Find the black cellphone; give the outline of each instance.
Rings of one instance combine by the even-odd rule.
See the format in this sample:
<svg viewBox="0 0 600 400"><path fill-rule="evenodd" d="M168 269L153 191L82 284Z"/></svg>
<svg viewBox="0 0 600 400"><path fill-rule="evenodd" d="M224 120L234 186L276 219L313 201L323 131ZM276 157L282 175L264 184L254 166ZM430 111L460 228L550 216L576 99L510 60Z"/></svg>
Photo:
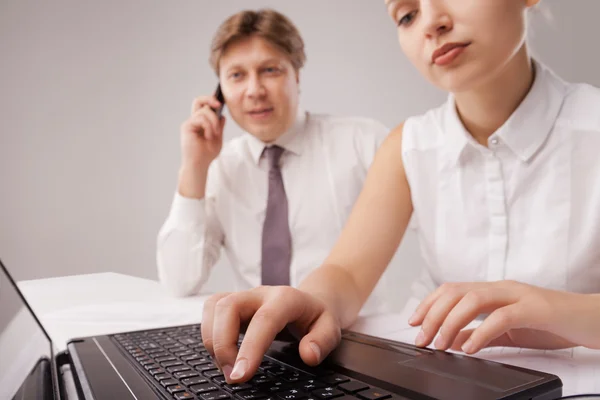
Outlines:
<svg viewBox="0 0 600 400"><path fill-rule="evenodd" d="M225 106L225 101L221 88L220 83L219 83L214 94L216 98L221 104L221 106L217 109L213 109L213 110L217 115L220 119L221 118L223 110Z"/></svg>

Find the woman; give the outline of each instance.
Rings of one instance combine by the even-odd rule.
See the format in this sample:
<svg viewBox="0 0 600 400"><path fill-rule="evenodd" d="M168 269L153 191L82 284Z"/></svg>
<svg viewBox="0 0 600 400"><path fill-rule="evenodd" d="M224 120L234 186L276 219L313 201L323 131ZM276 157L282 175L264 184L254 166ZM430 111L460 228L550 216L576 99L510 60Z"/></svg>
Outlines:
<svg viewBox="0 0 600 400"><path fill-rule="evenodd" d="M338 344L341 330L352 323L395 252L411 220L417 229L427 268L424 277L415 288L415 295L428 293L409 322L423 327L415 343L425 347L438 335L435 345L440 349L461 348L470 354L487 345L509 345L556 349L579 344L600 349L600 291L600 156L600 90L591 86L567 84L546 67L530 57L526 42L527 14L538 0L386 0L387 10L397 27L400 46L413 65L432 83L450 93L446 104L406 121L394 130L381 146L359 198L343 232L327 260L296 289L264 287L241 293L216 295L205 304L202 332L206 345L231 382L245 380L253 374L275 334L289 323L301 337L300 352L306 364L315 365ZM480 314L489 314L477 330L459 331ZM250 321L239 353L236 345L240 323Z"/></svg>

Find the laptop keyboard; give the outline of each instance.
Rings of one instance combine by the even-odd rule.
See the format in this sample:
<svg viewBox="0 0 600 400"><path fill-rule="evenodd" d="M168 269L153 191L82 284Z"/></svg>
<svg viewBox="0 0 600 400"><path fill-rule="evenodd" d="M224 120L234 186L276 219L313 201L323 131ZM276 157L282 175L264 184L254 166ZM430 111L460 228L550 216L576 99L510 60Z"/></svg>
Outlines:
<svg viewBox="0 0 600 400"><path fill-rule="evenodd" d="M401 397L332 371L320 370L316 373L298 369L266 356L255 376L247 383L230 385L226 383L224 377L214 363L203 345L199 325L188 326L122 334L112 336L146 378L151 382L155 388L168 398L179 400L187 399L212 400L401 400Z"/></svg>

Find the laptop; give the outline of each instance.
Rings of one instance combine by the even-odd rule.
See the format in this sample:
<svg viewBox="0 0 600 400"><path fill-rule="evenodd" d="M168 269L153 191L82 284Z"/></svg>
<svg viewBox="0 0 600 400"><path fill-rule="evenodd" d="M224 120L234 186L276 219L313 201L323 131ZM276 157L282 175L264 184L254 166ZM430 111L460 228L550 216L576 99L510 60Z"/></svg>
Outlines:
<svg viewBox="0 0 600 400"><path fill-rule="evenodd" d="M81 399L112 400L183 399L216 400L413 400L438 399L467 400L506 399L547 400L561 398L562 382L557 376L462 355L428 349L348 331L343 333L340 345L319 367L311 368L303 364L298 354L297 342L279 336L267 352L257 374L246 384L228 385L202 344L200 325L188 325L74 339L69 342L65 351L55 354L51 339L21 293L5 267L0 260L0 400L64 400Z"/></svg>

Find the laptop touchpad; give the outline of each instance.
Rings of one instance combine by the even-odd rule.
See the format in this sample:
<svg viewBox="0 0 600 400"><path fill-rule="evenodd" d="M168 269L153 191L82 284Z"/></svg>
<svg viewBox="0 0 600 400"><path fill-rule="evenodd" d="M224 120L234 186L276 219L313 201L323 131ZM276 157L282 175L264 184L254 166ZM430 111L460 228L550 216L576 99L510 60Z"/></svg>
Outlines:
<svg viewBox="0 0 600 400"><path fill-rule="evenodd" d="M431 395L436 398L442 398L449 393L456 394L459 399L461 393L467 396L461 398L474 398L485 393L504 393L544 380L543 376L500 364L461 355L419 348L406 344L357 335L347 335L340 345L332 354L331 360L336 364L351 371L419 393Z"/></svg>
<svg viewBox="0 0 600 400"><path fill-rule="evenodd" d="M478 360L468 357L460 355L452 355L447 353L437 352L431 356L413 360L403 364L404 366L446 377L456 379L480 386L486 387L495 391L506 391L543 379L543 378L522 371L518 371L508 368L503 365L483 360Z"/></svg>

